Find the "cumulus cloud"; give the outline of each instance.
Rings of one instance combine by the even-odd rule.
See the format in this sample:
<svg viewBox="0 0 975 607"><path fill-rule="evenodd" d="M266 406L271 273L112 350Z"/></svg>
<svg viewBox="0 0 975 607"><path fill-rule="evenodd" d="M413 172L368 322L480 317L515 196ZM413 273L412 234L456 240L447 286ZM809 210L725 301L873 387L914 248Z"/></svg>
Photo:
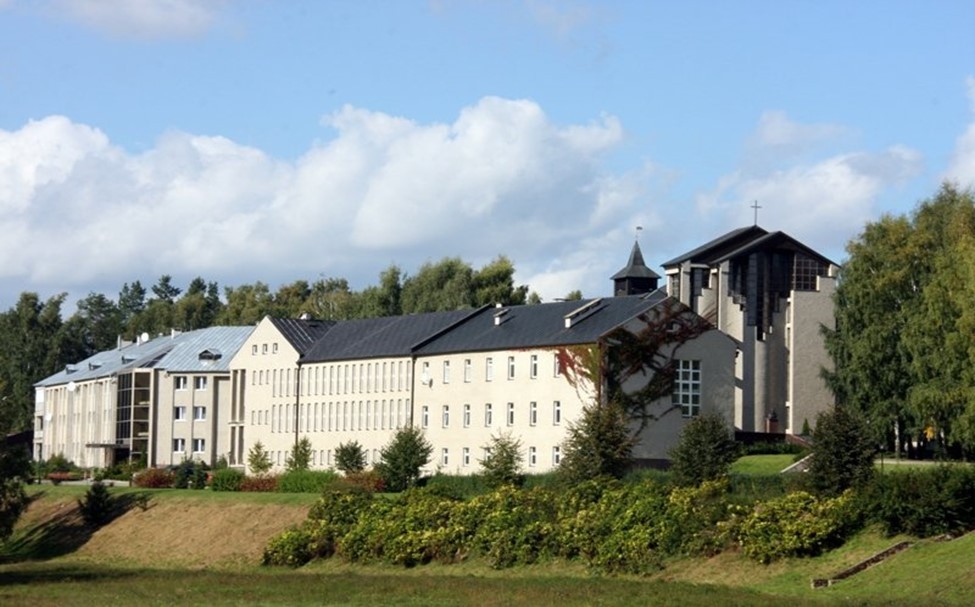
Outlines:
<svg viewBox="0 0 975 607"><path fill-rule="evenodd" d="M753 164L723 176L713 190L700 194L696 201L699 216L707 218L718 230L751 225L754 219L752 205L757 202L761 206L759 224L768 229L785 231L820 250L839 252L846 241L867 221L875 217L875 202L884 192L918 175L923 167L923 159L917 151L905 146L893 146L878 152L847 152L796 160L795 156L775 154L781 148L798 149L832 141L843 136L845 128L833 125L804 125L792 122L782 113L763 114L754 136L749 141L750 151L769 160L767 164Z"/></svg>
<svg viewBox="0 0 975 607"><path fill-rule="evenodd" d="M608 237L622 224L655 222L637 203L652 170L628 176L609 176L601 169L603 156L623 139L622 127L614 117L603 115L589 124L562 126L552 123L535 102L488 97L462 110L451 124L419 124L408 119L348 106L322 119L335 136L317 143L294 162L282 161L227 139L176 132L164 133L150 150L134 155L113 144L102 131L58 115L31 122L13 132L0 131L0 230L0 282L28 283L41 292L93 289L111 293L127 280L149 281L166 272L183 281L198 275L230 285L263 280L274 285L299 278L314 279L320 274L345 277L362 286L374 283L378 273L393 261L409 271L428 259L457 255L477 265L503 253L514 259L521 281L536 278L552 291L539 291L548 299L588 285L585 280L600 263L596 292L608 290L607 276L626 260L626 237ZM594 258L615 238L625 244L608 258Z"/></svg>
<svg viewBox="0 0 975 607"><path fill-rule="evenodd" d="M966 82L968 91L968 97L971 105L972 121L964 132L957 140L949 167L943 178L959 183L963 187L975 187L975 77L969 77Z"/></svg>
<svg viewBox="0 0 975 607"><path fill-rule="evenodd" d="M61 16L117 37L143 39L150 39L194 37L203 34L212 27L225 2L221 0L202 2L195 0L114 0L110 2L102 0L52 0L52 7Z"/></svg>

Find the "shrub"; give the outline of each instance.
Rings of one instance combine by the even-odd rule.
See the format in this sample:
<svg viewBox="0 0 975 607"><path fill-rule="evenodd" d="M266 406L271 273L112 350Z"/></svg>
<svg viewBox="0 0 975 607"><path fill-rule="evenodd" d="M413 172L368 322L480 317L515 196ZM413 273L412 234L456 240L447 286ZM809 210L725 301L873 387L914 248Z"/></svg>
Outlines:
<svg viewBox="0 0 975 607"><path fill-rule="evenodd" d="M163 469L157 468L150 468L141 472L134 476L132 482L135 486L143 488L170 488L174 486L175 477L173 473Z"/></svg>
<svg viewBox="0 0 975 607"><path fill-rule="evenodd" d="M92 526L99 526L107 522L111 519L114 504L114 500L110 495L106 486L101 481L95 481L90 485L83 498L78 500L79 509L85 522Z"/></svg>
<svg viewBox="0 0 975 607"><path fill-rule="evenodd" d="M818 498L807 492L797 491L780 498L759 504L739 522L733 532L746 555L762 563L768 563L779 558L797 556L814 556L829 546L837 545L855 528L859 518L855 502L851 493L832 498Z"/></svg>
<svg viewBox="0 0 975 607"><path fill-rule="evenodd" d="M173 487L181 489L189 488L196 489L204 489L207 485L207 474L208 466L201 462L194 460L187 459L182 461L174 470L174 478Z"/></svg>
<svg viewBox="0 0 975 607"><path fill-rule="evenodd" d="M269 476L264 475L260 476L246 476L242 481L240 487L240 491L245 492L276 492L278 485L279 476Z"/></svg>
<svg viewBox="0 0 975 607"><path fill-rule="evenodd" d="M236 492L241 490L242 483L245 477L244 473L238 470L230 468L217 469L213 474L210 486L213 491L223 491Z"/></svg>
<svg viewBox="0 0 975 607"><path fill-rule="evenodd" d="M523 458L521 452L522 446L520 441L512 437L510 433L506 434L502 433L491 438L490 444L486 448L489 454L481 462L485 484L491 489L495 489L505 485L522 486L524 482L524 477L521 473L521 467Z"/></svg>
<svg viewBox="0 0 975 607"><path fill-rule="evenodd" d="M413 426L406 426L396 432L390 443L383 447L381 451L381 462L374 468L383 477L387 490L399 492L414 486L419 478L421 470L430 460L433 449L432 445L426 440L421 429Z"/></svg>
<svg viewBox="0 0 975 607"><path fill-rule="evenodd" d="M265 474L270 471L272 467L272 463L269 452L265 449L262 443L258 441L248 450L248 466L249 470L252 474L259 475Z"/></svg>
<svg viewBox="0 0 975 607"><path fill-rule="evenodd" d="M470 546L485 556L492 567L499 569L519 564L529 564L537 562L544 555L553 554L557 535L556 499L551 492L539 489L522 490L509 485L505 485L488 494L473 499L470 503L466 524L460 527L471 536Z"/></svg>
<svg viewBox="0 0 975 607"><path fill-rule="evenodd" d="M722 416L715 414L706 414L692 419L684 428L677 444L670 452L674 480L680 485L697 485L705 481L716 479L726 475L737 454L737 447L733 439L732 430Z"/></svg>
<svg viewBox="0 0 975 607"><path fill-rule="evenodd" d="M313 556L311 549L311 535L307 529L294 527L273 538L263 552L262 564L266 566L271 565L295 567L299 567L309 562Z"/></svg>
<svg viewBox="0 0 975 607"><path fill-rule="evenodd" d="M312 453L312 448L310 440L306 437L302 437L292 448L289 454L286 458L286 470L289 472L300 471L304 471L310 468Z"/></svg>
<svg viewBox="0 0 975 607"><path fill-rule="evenodd" d="M320 493L327 487L335 482L340 478L337 473L330 471L294 470L285 473L279 476L276 491L286 493Z"/></svg>
<svg viewBox="0 0 975 607"><path fill-rule="evenodd" d="M876 448L872 443L863 419L849 408L840 406L830 411L822 413L817 417L816 427L813 433L813 453L806 477L811 489L821 495L832 496L839 495L848 488L863 486L870 480L874 473L873 461Z"/></svg>
<svg viewBox="0 0 975 607"><path fill-rule="evenodd" d="M951 465L941 465L917 469L898 471L876 476L864 493L864 506L871 518L884 526L885 532L891 535L905 533L921 537L964 531L975 528L975 470L969 466Z"/></svg>
<svg viewBox="0 0 975 607"><path fill-rule="evenodd" d="M354 473L358 473L364 470L366 463L366 456L364 448L355 440L341 443L336 447L335 456L336 468L347 475Z"/></svg>
<svg viewBox="0 0 975 607"><path fill-rule="evenodd" d="M350 473L341 481L355 487L360 488L371 493L379 493L385 491L385 483L383 477L376 471L370 470Z"/></svg>
<svg viewBox="0 0 975 607"><path fill-rule="evenodd" d="M489 491L482 476L478 475L458 475L436 474L425 479L421 483L424 488L430 492L455 499L468 499L485 493Z"/></svg>
<svg viewBox="0 0 975 607"><path fill-rule="evenodd" d="M593 403L583 408L582 415L578 421L570 424L567 438L563 446L563 457L557 471L567 484L604 476L622 478L630 466L632 449L635 441L629 432L628 421L621 406L614 402L602 405Z"/></svg>
<svg viewBox="0 0 975 607"><path fill-rule="evenodd" d="M67 471L63 472L51 472L47 474L46 478L52 482L52 484L57 485L64 481L76 481L82 479L82 473L75 471Z"/></svg>
<svg viewBox="0 0 975 607"><path fill-rule="evenodd" d="M358 523L363 512L367 510L373 502L373 495L361 489L347 486L335 486L323 492L322 496L310 509L307 523L310 535L310 549L313 555L320 557L328 557L335 553L338 542Z"/></svg>

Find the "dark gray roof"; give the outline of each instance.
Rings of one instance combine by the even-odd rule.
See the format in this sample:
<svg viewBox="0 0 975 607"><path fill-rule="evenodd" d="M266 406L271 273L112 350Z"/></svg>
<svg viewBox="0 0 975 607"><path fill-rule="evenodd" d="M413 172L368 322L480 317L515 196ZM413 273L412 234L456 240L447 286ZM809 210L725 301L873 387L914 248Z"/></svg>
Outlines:
<svg viewBox="0 0 975 607"><path fill-rule="evenodd" d="M277 329L284 337L293 346L300 356L307 352L311 346L335 326L336 321L329 321L313 319L284 319L271 317L271 321Z"/></svg>
<svg viewBox="0 0 975 607"><path fill-rule="evenodd" d="M610 331L667 299L665 292L660 289L648 294L508 307L483 309L449 330L417 347L414 352L419 355L447 354L457 352L519 349L593 343ZM591 306L575 318L570 328L565 328L565 316L585 306ZM500 324L495 324L495 317L500 313Z"/></svg>
<svg viewBox="0 0 975 607"><path fill-rule="evenodd" d="M749 226L731 231L695 249L662 264L665 268L680 264L686 261L708 264L714 263L714 259L722 257L725 253L739 248L755 239L769 232L758 226Z"/></svg>
<svg viewBox="0 0 975 607"><path fill-rule="evenodd" d="M834 262L783 232L778 231L759 236L737 248L733 250L724 252L721 256L715 258L711 263L719 263L728 259L745 255L757 250L767 249L790 250L803 253L807 256L825 263L836 265Z"/></svg>
<svg viewBox="0 0 975 607"><path fill-rule="evenodd" d="M612 280L616 280L628 278L655 278L659 280L660 276L646 265L638 242L634 242L627 266L626 266L611 277Z"/></svg>
<svg viewBox="0 0 975 607"><path fill-rule="evenodd" d="M481 310L464 310L356 320L339 321L300 358L302 364L317 362L399 356L409 356L415 345L436 335L467 317Z"/></svg>

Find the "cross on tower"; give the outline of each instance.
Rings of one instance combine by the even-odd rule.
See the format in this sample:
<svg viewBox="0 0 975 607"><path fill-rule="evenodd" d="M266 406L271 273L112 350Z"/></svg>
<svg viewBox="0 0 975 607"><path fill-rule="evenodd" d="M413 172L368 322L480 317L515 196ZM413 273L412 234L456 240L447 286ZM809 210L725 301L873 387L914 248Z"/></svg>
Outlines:
<svg viewBox="0 0 975 607"><path fill-rule="evenodd" d="M764 208L758 204L756 199L756 201L754 201L750 208L754 209L754 225L757 226L758 220L758 213L759 209Z"/></svg>

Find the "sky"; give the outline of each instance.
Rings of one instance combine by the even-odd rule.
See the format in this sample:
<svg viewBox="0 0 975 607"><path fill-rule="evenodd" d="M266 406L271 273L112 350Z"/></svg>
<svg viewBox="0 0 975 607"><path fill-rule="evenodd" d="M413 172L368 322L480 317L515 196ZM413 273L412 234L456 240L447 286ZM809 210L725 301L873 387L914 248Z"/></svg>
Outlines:
<svg viewBox="0 0 975 607"><path fill-rule="evenodd" d="M46 297L67 291L70 302L95 291L114 298L125 281L152 285L164 273L183 288L197 275L226 287L263 281L273 288L299 279L346 278L355 290L372 285L392 263L408 274L445 257L459 257L478 268L505 254L516 266L516 280L549 301L578 289L587 297L611 295L611 275L624 266L635 237L652 268L732 229L757 223L770 231L781 230L841 264L847 243L884 214L907 214L948 180L964 188L975 184L975 7L969 0L810 1L338 0L0 0L0 310L11 307L24 290Z"/></svg>

